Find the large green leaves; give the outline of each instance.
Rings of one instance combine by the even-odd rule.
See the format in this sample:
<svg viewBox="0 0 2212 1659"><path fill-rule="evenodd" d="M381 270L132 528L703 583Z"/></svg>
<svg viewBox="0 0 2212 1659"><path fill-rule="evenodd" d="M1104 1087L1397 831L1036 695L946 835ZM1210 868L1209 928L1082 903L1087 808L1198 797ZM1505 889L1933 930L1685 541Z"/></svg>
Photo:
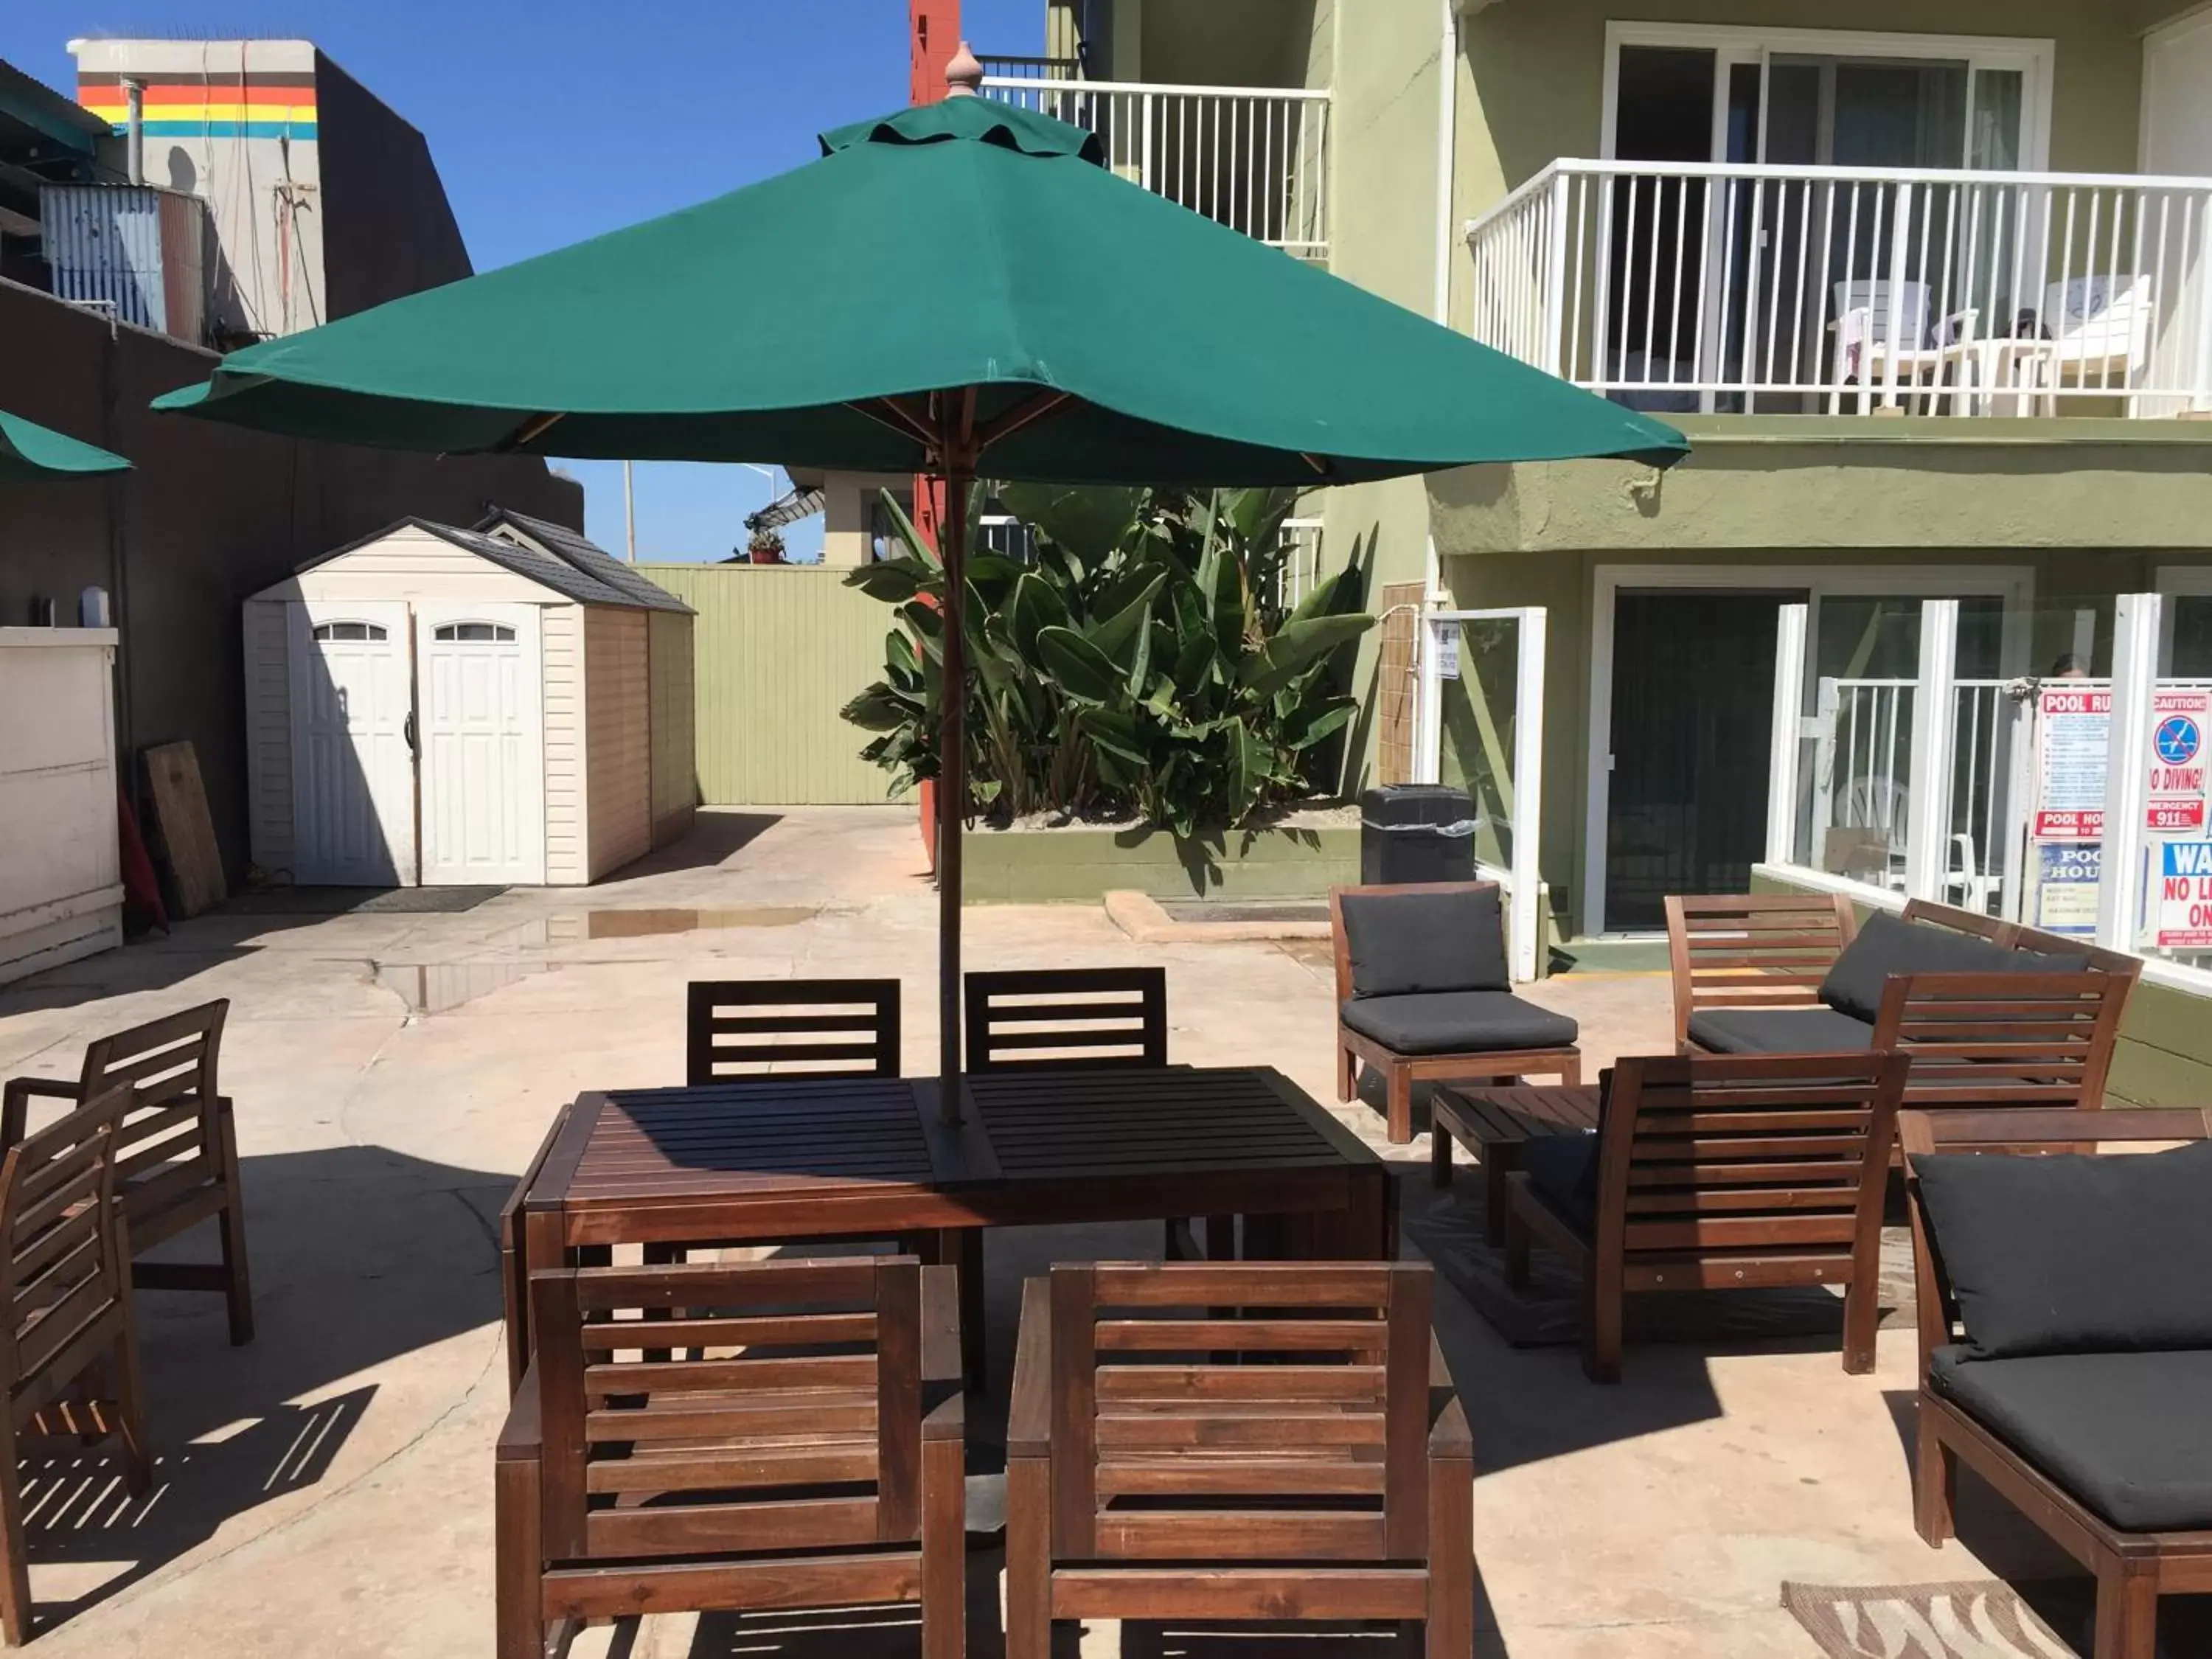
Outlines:
<svg viewBox="0 0 2212 1659"><path fill-rule="evenodd" d="M1356 710L1339 684L1340 649L1372 624L1358 609L1357 574L1345 572L1315 584L1294 611L1281 605L1289 491L1141 492L1032 488L1000 491L999 500L1030 524L1030 558L1021 562L978 547L969 558L962 617L970 663L968 734L972 807L1003 816L1123 805L1181 834L1237 823L1267 802L1299 796L1327 781L1327 757ZM849 580L897 605L901 627L886 644L885 678L848 708L855 724L878 734L862 752L903 781L936 775L936 724L943 653L942 570L901 514L890 519L904 548L900 556L854 573ZM972 520L986 498L980 489L969 503Z"/></svg>

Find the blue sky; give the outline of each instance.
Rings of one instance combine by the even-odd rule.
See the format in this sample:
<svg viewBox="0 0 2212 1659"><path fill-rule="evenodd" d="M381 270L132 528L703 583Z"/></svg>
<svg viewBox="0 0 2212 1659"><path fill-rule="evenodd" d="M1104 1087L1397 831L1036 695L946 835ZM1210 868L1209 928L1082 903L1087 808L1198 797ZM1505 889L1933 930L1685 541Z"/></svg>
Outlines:
<svg viewBox="0 0 2212 1659"><path fill-rule="evenodd" d="M275 8L208 0L48 0L48 3L0 5L0 57L68 94L76 83L65 43L72 35L309 38L427 136L477 269L491 269L720 194L812 159L817 131L904 103L908 93L907 0L289 0ZM651 464L636 467L638 547L641 558L720 558L744 538L741 520L781 486L744 468ZM962 29L980 51L1025 55L1041 51L1045 0L964 0ZM617 551L623 536L621 470L617 463L565 462L586 483L588 532ZM791 538L795 555L818 546L819 520Z"/></svg>

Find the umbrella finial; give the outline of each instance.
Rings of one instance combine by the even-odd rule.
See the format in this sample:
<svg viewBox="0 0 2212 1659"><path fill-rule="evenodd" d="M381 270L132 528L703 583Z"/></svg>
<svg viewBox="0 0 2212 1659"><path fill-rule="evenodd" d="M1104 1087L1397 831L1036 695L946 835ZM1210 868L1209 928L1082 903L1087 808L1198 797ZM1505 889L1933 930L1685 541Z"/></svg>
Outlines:
<svg viewBox="0 0 2212 1659"><path fill-rule="evenodd" d="M982 64L973 52L968 42L963 39L946 67L947 97L978 96L984 72Z"/></svg>

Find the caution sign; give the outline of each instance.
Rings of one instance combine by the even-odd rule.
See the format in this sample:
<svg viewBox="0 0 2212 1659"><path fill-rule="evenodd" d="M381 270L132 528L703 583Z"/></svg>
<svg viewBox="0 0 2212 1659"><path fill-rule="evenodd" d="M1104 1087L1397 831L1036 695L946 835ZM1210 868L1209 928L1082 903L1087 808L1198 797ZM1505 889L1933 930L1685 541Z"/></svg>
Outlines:
<svg viewBox="0 0 2212 1659"><path fill-rule="evenodd" d="M2212 726L2212 689L2155 690L2152 701L2146 828L2154 834L2164 836L2202 836L2206 828L2207 728Z"/></svg>

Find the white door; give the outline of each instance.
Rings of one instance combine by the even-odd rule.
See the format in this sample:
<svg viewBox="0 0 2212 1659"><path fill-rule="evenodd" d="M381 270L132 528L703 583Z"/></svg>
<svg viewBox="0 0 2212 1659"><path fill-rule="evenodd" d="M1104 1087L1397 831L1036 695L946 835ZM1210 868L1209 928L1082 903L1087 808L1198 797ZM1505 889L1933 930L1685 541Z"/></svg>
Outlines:
<svg viewBox="0 0 2212 1659"><path fill-rule="evenodd" d="M408 611L404 604L307 602L288 606L295 880L302 884L413 885L416 881L415 775L410 738L413 691Z"/></svg>
<svg viewBox="0 0 2212 1659"><path fill-rule="evenodd" d="M418 605L415 614L420 696L423 884L541 884L545 877L540 610L532 605Z"/></svg>

